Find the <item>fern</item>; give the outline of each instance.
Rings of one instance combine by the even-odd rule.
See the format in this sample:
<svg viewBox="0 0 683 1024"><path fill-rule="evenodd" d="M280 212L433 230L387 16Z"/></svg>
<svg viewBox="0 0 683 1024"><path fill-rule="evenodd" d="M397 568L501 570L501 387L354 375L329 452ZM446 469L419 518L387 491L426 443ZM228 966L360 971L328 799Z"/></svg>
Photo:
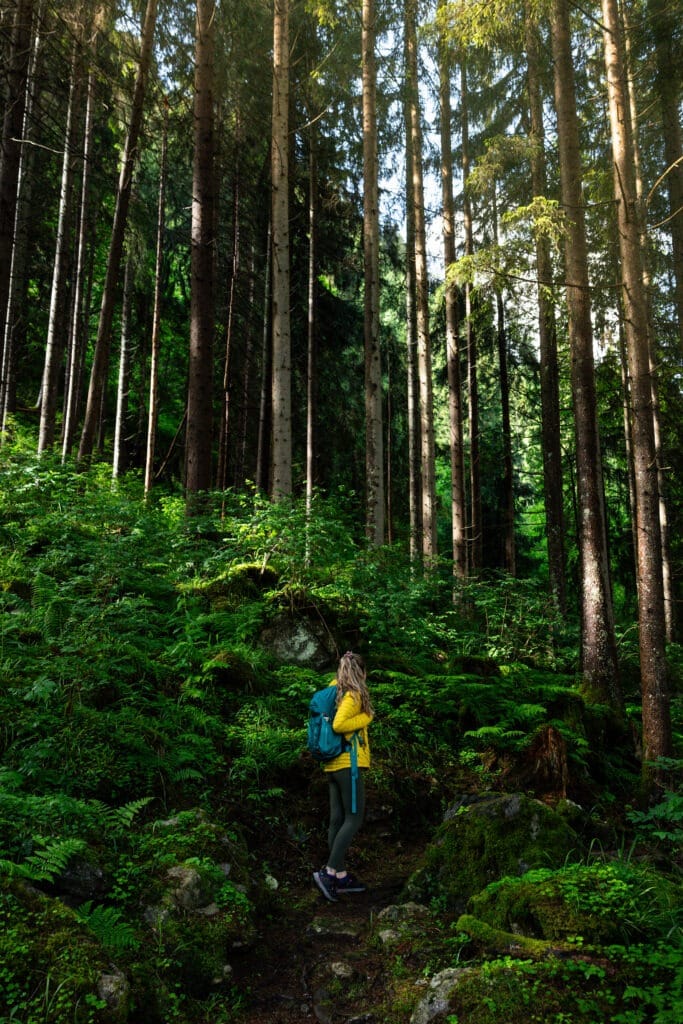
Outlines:
<svg viewBox="0 0 683 1024"><path fill-rule="evenodd" d="M104 948L113 953L118 953L128 949L139 949L140 943L131 925L123 919L121 912L115 907L99 905L93 906L91 900L79 907L77 911L78 918L82 919Z"/></svg>
<svg viewBox="0 0 683 1024"><path fill-rule="evenodd" d="M103 824L105 831L120 833L128 829L139 812L152 801L153 797L144 797L119 807L112 807L99 800L93 800L88 803L97 810Z"/></svg>
<svg viewBox="0 0 683 1024"><path fill-rule="evenodd" d="M72 857L83 850L86 844L82 840L76 839L68 839L52 841L46 841L39 837L34 837L34 842L43 846L19 864L5 859L0 859L0 875L17 876L33 881L46 881L51 882L59 875L65 871Z"/></svg>

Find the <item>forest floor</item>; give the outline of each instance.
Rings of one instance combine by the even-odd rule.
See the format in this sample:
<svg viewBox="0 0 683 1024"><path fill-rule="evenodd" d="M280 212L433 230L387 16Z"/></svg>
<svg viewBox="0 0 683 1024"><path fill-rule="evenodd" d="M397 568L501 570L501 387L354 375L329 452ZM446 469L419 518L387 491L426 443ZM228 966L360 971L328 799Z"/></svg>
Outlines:
<svg viewBox="0 0 683 1024"><path fill-rule="evenodd" d="M418 862L427 841L423 832L399 841L379 822L369 822L361 829L350 852L349 867L368 886L366 893L341 895L336 903L327 902L313 882L312 874L325 862L325 845L319 837L302 846L290 841L275 852L268 864L278 881L277 906L271 917L261 920L257 942L233 960L233 983L244 996L242 1024L303 1024L314 1021L324 1024L383 1023L372 1009L383 1003L388 953L376 939L373 925L380 910L398 902L402 889Z"/></svg>

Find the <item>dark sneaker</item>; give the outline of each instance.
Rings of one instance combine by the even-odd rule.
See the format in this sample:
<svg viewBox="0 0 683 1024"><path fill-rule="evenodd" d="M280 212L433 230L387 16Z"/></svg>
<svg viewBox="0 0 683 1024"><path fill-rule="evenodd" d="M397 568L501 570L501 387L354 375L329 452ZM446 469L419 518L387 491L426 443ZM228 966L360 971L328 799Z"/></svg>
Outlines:
<svg viewBox="0 0 683 1024"><path fill-rule="evenodd" d="M367 886L352 874L348 871L345 877L340 878L338 875L335 880L336 882L336 891L338 895L345 893L361 893L367 891Z"/></svg>
<svg viewBox="0 0 683 1024"><path fill-rule="evenodd" d="M330 902L338 902L336 881L336 877L328 873L325 867L324 867L313 873L313 879L315 883L320 890L323 896Z"/></svg>

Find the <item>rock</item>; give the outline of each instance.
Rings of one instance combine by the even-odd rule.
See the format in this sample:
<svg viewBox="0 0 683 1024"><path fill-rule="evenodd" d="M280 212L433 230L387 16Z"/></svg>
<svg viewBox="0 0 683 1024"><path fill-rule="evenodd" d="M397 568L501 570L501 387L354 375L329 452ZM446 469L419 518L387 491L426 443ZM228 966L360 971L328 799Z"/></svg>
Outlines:
<svg viewBox="0 0 683 1024"><path fill-rule="evenodd" d="M432 898L439 898L450 909L463 913L470 898L491 883L505 876L518 876L535 867L560 867L570 854L581 855L580 838L563 817L541 802L520 793L499 795L492 794L472 802L460 800L455 811L449 811L425 853L423 865L412 875L404 891L407 898L425 902Z"/></svg>
<svg viewBox="0 0 683 1024"><path fill-rule="evenodd" d="M307 929L307 935L318 938L344 938L353 941L358 940L361 932L361 926L358 922L348 921L344 921L334 917L316 917L311 922Z"/></svg>
<svg viewBox="0 0 683 1024"><path fill-rule="evenodd" d="M449 999L462 978L471 972L471 968L448 968L435 975L430 981L428 994L420 1000L410 1018L410 1024L428 1024L437 1017L446 1014L449 1009Z"/></svg>
<svg viewBox="0 0 683 1024"><path fill-rule="evenodd" d="M336 657L335 649L328 632L321 623L313 622L306 618L283 614L276 617L270 625L261 633L261 644L281 662L310 668L315 671L322 672L329 668L335 663Z"/></svg>
<svg viewBox="0 0 683 1024"><path fill-rule="evenodd" d="M82 857L73 856L65 869L54 880L53 889L65 902L72 906L78 906L86 902L96 899L104 890L104 873L98 865L94 864Z"/></svg>
<svg viewBox="0 0 683 1024"><path fill-rule="evenodd" d="M130 986L128 980L122 972L116 970L110 973L104 973L100 975L97 985L97 996L106 1003L112 1020L121 1022L126 1021L128 1017L130 997Z"/></svg>
<svg viewBox="0 0 683 1024"><path fill-rule="evenodd" d="M187 910L196 910L206 904L206 895L201 876L195 868L183 865L177 865L167 870L167 878L175 884L171 892L171 897L178 906Z"/></svg>

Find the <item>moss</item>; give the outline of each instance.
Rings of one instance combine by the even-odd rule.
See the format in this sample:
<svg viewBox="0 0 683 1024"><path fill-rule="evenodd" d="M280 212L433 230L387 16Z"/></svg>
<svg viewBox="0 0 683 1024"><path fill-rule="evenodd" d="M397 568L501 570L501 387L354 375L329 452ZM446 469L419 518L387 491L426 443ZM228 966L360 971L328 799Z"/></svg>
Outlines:
<svg viewBox="0 0 683 1024"><path fill-rule="evenodd" d="M539 959L547 956L558 949L557 944L538 939L530 938L520 934L505 931L491 926L478 918L471 915L462 915L457 922L457 930L466 935L480 952L503 954L512 954L516 956L528 957Z"/></svg>
<svg viewBox="0 0 683 1024"><path fill-rule="evenodd" d="M70 908L17 880L3 880L0 886L0 1011L18 1020L39 1020L56 1024L103 1024L122 1019L126 1009L110 1010L98 996L98 981L110 968L109 961L94 937Z"/></svg>
<svg viewBox="0 0 683 1024"><path fill-rule="evenodd" d="M505 878L491 885L470 900L470 912L493 928L502 929L540 939L561 940L578 935L591 944L619 943L636 939L656 939L667 935L680 915L679 907L683 904L683 891L680 886L642 865L615 862L586 865L570 865L553 872L546 870L533 871L520 878Z"/></svg>
<svg viewBox="0 0 683 1024"><path fill-rule="evenodd" d="M441 825L426 852L423 865L411 878L407 887L407 895L418 900L434 899L449 909L464 912L468 899L492 882L506 876L518 876L535 867L563 864L571 853L579 854L580 840L569 824L546 805L520 794L502 795L489 795L470 803L462 802Z"/></svg>

